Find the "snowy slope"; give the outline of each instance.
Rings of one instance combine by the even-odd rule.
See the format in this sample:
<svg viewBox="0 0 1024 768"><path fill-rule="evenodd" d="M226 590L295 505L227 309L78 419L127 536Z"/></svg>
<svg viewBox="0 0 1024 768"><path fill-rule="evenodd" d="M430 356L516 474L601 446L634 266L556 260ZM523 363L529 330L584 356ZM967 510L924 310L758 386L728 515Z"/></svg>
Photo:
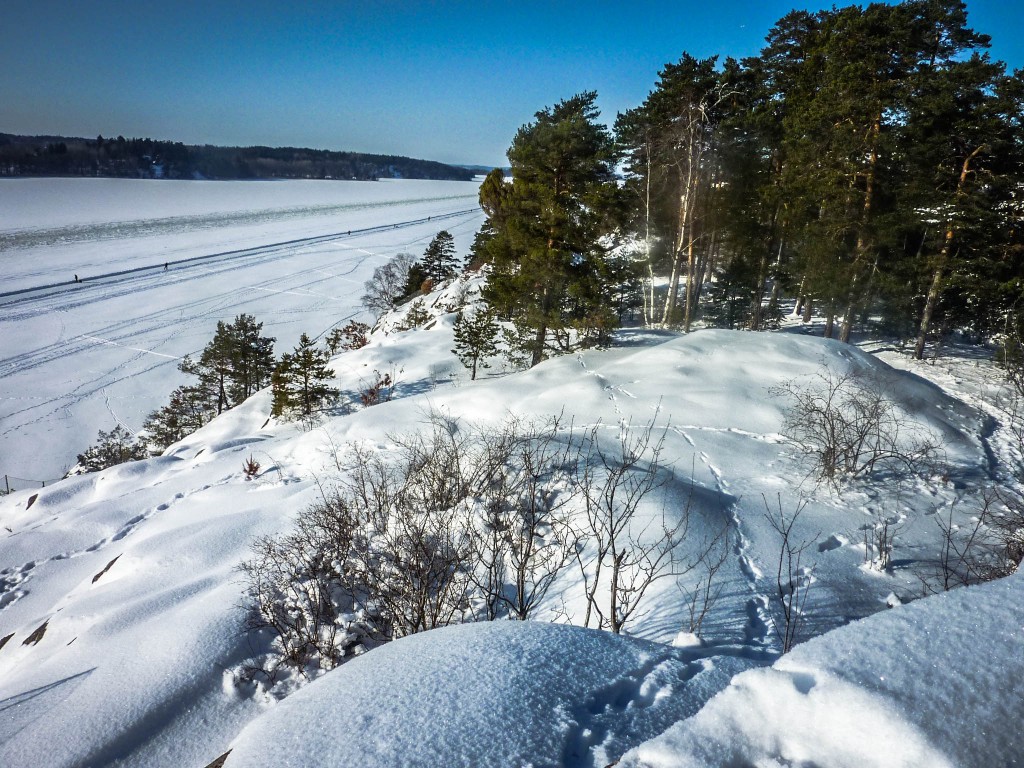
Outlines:
<svg viewBox="0 0 1024 768"><path fill-rule="evenodd" d="M273 765L444 766L606 765L630 746L659 733L676 720L694 714L704 702L751 662L692 649L678 649L578 627L530 622L493 622L450 627L404 638L361 656L288 698L249 725L233 744L226 767Z"/></svg>
<svg viewBox="0 0 1024 768"><path fill-rule="evenodd" d="M949 691L976 691L971 709L993 720L1019 722L1020 711L998 709L979 692L995 682L987 670L1019 662L1020 625L999 624L998 614L1019 615L1020 581L886 610L887 603L921 595L912 564L935 556L941 535L934 516L990 472L991 418L913 373L900 373L854 347L795 334L621 332L612 348L554 358L527 372L511 372L500 362L473 383L452 351L456 304L480 288L473 278L424 298L435 319L418 330L396 332L403 311L385 319L367 347L339 355L331 362L344 400L313 428L269 419L270 393L263 391L154 458L0 498L0 766L203 766L232 747L227 765L416 764L601 765L711 704L630 758L654 763L703 759L693 739L718 736L721 727L746 728L733 764L856 765L875 744L859 735L873 729L905 744L908 765L919 756L957 766L984 744L958 733L930 702ZM696 576L658 582L624 638L556 625L482 625L445 629L378 648L283 699L235 683L233 673L260 649L246 633L240 564L255 538L285 531L331 479L353 440L387 454L394 435L417 428L434 409L474 424L559 414L578 431L594 427L609 439L653 420L666 434L664 459L674 475L640 513L694 516L692 548L730 524L730 548L719 577L722 592L702 630L703 647L668 647L688 625L683 593ZM772 388L824 370L876 375L911 423L942 437L946 463L941 476L814 490L804 455L780 434L786 406ZM790 511L812 495L795 533L815 565L802 639L821 635L767 669L735 674L778 655L769 617L779 545L765 515L765 501ZM255 309L241 270L220 293L208 294L205 282L181 286L175 302L147 292L157 312L145 322L179 344L181 328L161 327L190 289L208 321ZM282 276L263 271L272 333L307 330L328 304L287 287ZM6 376L9 396L29 400L54 369L66 376L52 384L89 389L94 374L57 355L33 374ZM582 624L584 600L579 576L569 569L537 613L540 619ZM900 521L891 572L865 566L864 531L890 517ZM800 713L840 712L837 723L807 728L788 750L783 704ZM397 378L396 399L365 410L355 403L377 371ZM96 286L95 319L111 324L111 306ZM346 262L353 270L375 266L396 243L387 241L368 263ZM976 620L962 621L975 594L987 595ZM128 340L140 332L128 303L122 311ZM243 462L252 455L262 467L254 481L243 478ZM1006 755L1013 740L987 739L992 757ZM993 659L969 654L991 632ZM124 380L137 386L141 371L122 363ZM26 311L25 330L51 315ZM288 273L306 281L312 261ZM751 702L777 716L752 718ZM474 222L468 218L457 236L466 240ZM439 226L432 222L417 237L428 239Z"/></svg>
<svg viewBox="0 0 1024 768"><path fill-rule="evenodd" d="M940 535L930 514L960 494L959 483L987 472L986 417L916 376L891 372L880 360L846 345L796 335L706 331L683 337L659 332L624 331L615 347L550 360L527 372L511 373L498 366L473 383L452 354L453 300L473 283L427 297L437 319L418 330L375 334L370 346L334 358L337 385L350 405L376 370L397 374L397 399L369 408L338 406L315 429L269 420L270 394L264 391L169 449L163 456L0 498L0 638L12 635L0 651L0 765L202 766L234 745L228 765L256 764L267 749L287 748L310 733L304 714L311 709L340 717L338 764L374 760L386 765L403 745L422 743L416 759L475 764L501 753L515 756L507 764L600 764L696 710L750 660L770 658L777 649L767 612L778 545L764 517L764 495L790 510L808 490L805 458L780 435L785 407L770 387L821 370L869 370L886 377L889 394L916 423L944 436L949 476L813 496L797 530L816 560L805 635L820 634L882 610L893 593L916 597L921 585L908 569L884 573L864 567L862 528L895 513L903 518L895 555L909 561L934 551ZM564 415L578 430L596 425L610 437L651 420L666 428L665 457L675 478L645 512L693 510L696 539L732 525L730 555L721 573L722 596L704 625L704 648L678 649L562 627L464 627L430 633L375 650L279 702L234 684L232 670L257 652L244 632L241 577L236 568L257 536L285 531L332 477L351 440L388 452L391 436L416 427L433 408L471 422L497 423L508 415ZM688 625L679 579L659 581L640 617L626 628L634 637L668 644ZM850 645L839 633L837 643L805 662L842 681L873 702L878 690L866 684L874 657L826 668L821 660ZM582 622L582 591L578 577L567 571L537 617ZM451 721L425 742L428 716L456 689L467 694ZM331 752L319 742L307 752L291 748L287 764L314 765ZM242 462L252 454L263 467L254 482L243 479ZM960 648L982 636L966 623L955 643ZM751 672L743 680L788 673L785 660L772 672ZM656 754L685 755L688 747L669 746ZM935 747L956 763L958 754L942 742ZM479 671L483 658L494 659L493 672ZM478 718L489 706L501 722ZM523 696L537 704L521 715ZM901 616L904 606L875 620Z"/></svg>

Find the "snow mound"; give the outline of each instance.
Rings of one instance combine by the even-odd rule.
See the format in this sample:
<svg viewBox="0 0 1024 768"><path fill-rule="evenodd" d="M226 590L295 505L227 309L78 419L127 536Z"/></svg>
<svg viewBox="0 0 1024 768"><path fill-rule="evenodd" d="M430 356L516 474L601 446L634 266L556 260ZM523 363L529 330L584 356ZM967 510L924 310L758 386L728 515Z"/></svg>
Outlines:
<svg viewBox="0 0 1024 768"><path fill-rule="evenodd" d="M236 741L224 768L252 766L442 766L607 765L630 746L663 730L671 721L695 712L705 700L726 685L730 676L751 663L737 658L701 658L700 650L681 650L598 631L562 625L502 621L450 627L404 638L369 652L308 685L247 726Z"/></svg>
<svg viewBox="0 0 1024 768"><path fill-rule="evenodd" d="M870 617L807 642L769 668L744 672L698 714L628 754L621 765L654 768L752 765L877 768L964 766L1002 767L1021 765L1019 724L1024 716L1024 683L1018 673L1024 649L1024 573L1001 581L940 595Z"/></svg>

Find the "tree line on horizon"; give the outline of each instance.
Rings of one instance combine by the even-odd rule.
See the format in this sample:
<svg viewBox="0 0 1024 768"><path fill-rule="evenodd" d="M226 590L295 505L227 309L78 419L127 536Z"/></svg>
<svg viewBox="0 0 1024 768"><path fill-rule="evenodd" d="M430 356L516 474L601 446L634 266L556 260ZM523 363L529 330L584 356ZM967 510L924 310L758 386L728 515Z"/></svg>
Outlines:
<svg viewBox="0 0 1024 768"><path fill-rule="evenodd" d="M698 59L686 53L659 73L657 84L642 104L617 116L613 131L597 122L596 93L585 92L542 110L516 133L508 152L513 181L494 171L479 189L486 220L473 245L473 259L492 266L485 297L501 319L512 321L533 365L552 353L603 341L611 329L633 314L648 326L690 329L693 323L758 330L778 324L783 299L794 300L806 320L823 315L825 336L848 341L854 328L870 326L911 341L919 359L928 343L955 329L1016 338L1024 323L1021 303L1024 272L1024 74L988 57L989 37L971 29L961 0L908 0L786 14L769 32L760 55L740 60Z"/></svg>
<svg viewBox="0 0 1024 768"><path fill-rule="evenodd" d="M408 178L471 181L477 171L432 161L398 156L287 147L224 147L208 145L186 145L180 142L154 140L147 138L105 138L101 135L93 139L41 136L30 137L0 134L0 176L91 176L137 178L204 179L338 179L375 180L379 178Z"/></svg>

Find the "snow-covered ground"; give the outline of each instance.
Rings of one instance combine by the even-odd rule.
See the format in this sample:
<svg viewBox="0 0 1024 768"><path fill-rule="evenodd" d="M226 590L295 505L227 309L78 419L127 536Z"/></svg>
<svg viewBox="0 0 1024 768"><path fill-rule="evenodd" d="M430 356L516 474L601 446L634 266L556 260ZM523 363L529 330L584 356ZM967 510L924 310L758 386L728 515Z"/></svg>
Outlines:
<svg viewBox="0 0 1024 768"><path fill-rule="evenodd" d="M395 400L368 408L339 408L313 428L268 419L271 395L263 391L157 457L0 498L0 766L203 766L230 749L225 768L249 765L606 765L623 755L627 765L816 766L1003 766L1017 764L1024 692L1017 670L1024 655L1021 577L902 605L923 594L916 567L935 557L941 537L935 515L990 475L992 458L1012 459L986 392L999 375L985 360L938 368L886 353L905 373L854 347L793 333L623 331L612 348L553 359L522 373L496 366L474 383L452 353L453 299L480 286L478 277L426 299L436 321L414 331L376 332L369 346L334 357L337 385L351 400L377 370L399 374ZM532 622L467 625L429 632L370 651L288 695L237 683L235 671L260 650L244 629L240 564L258 536L285 532L332 478L353 441L387 453L395 435L417 427L433 409L473 424L560 413L579 430L594 427L609 438L653 420L666 430L663 458L673 474L648 511L692 515L691 545L730 525L729 554L717 578L721 591L694 646L684 596L695 575L658 581L623 637L564 625L583 623L583 585L573 569L564 572ZM909 422L942 438L946 463L940 474L897 483L855 484L837 492L812 488L805 456L780 435L786 406L771 388L824 368L878 376ZM765 515L765 502L788 512L809 499L794 531L812 578L801 639L818 636L783 657L770 618L780 544ZM321 299L277 293L265 298L251 286L301 280L305 260L291 255L289 278L274 272L277 262L232 268L225 292L245 284L237 299L213 298L204 317L209 324L245 310L267 321L271 335L319 330L305 313ZM891 571L871 567L864 537L887 519L897 528ZM210 332L169 308L158 320L167 346L188 336L195 351ZM27 398L26 379L8 376L4 394ZM255 480L245 480L242 463L251 455L262 465ZM82 384L92 373L71 367L62 386ZM476 221L461 219L463 252ZM194 281L197 301L216 282ZM95 317L113 307L97 295ZM126 369L125 387L140 378Z"/></svg>
<svg viewBox="0 0 1024 768"><path fill-rule="evenodd" d="M481 220L475 183L400 181L361 182L333 181L197 182L100 179L0 179L0 408L0 473L21 489L60 477L101 430L108 431L120 424L135 433L149 412L164 404L170 391L188 379L176 370L181 357L199 352L212 337L218 320L230 321L243 311L264 323L263 333L277 338L277 351L289 351L303 331L314 336L363 313L358 297L373 269L400 251L420 255L438 230L449 229L464 252Z"/></svg>

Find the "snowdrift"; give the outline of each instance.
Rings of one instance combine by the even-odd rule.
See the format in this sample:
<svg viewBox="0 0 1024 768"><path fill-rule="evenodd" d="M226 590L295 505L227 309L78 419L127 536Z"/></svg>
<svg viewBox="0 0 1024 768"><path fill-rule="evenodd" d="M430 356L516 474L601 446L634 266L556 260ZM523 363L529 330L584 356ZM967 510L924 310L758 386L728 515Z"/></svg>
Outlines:
<svg viewBox="0 0 1024 768"><path fill-rule="evenodd" d="M947 766L998 768L1021 765L1021 723L1024 714L1024 683L1019 672L1024 653L1024 573L1000 581L943 594L858 621L801 645L770 668L743 672L697 715L626 755L620 765L636 768L689 768L744 765L837 768L943 768Z"/></svg>
<svg viewBox="0 0 1024 768"><path fill-rule="evenodd" d="M493 622L449 627L400 639L357 658L291 696L246 727L233 746L224 768L273 765L303 766L443 766L605 765L633 745L694 712L734 674L752 663L738 658L712 658L700 650L678 649L578 627L531 622Z"/></svg>

